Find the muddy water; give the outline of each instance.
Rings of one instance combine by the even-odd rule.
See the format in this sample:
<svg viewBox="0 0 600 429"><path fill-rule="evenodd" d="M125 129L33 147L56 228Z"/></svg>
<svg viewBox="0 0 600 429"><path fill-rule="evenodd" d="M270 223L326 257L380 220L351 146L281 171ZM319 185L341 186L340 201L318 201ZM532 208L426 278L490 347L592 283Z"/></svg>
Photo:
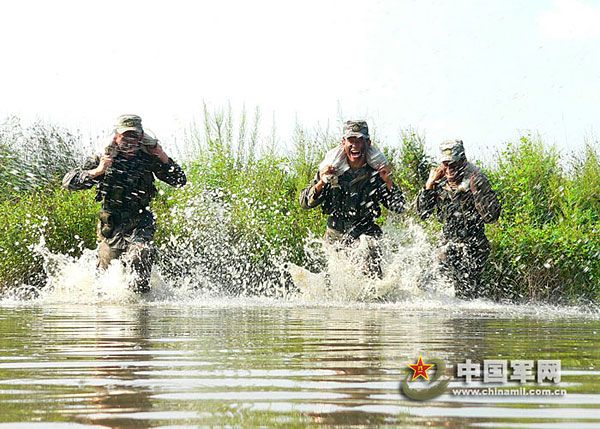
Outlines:
<svg viewBox="0 0 600 429"><path fill-rule="evenodd" d="M110 427L129 428L152 427L194 427L198 425L291 426L322 425L367 425L471 427L600 427L600 316L580 309L560 309L549 307L520 307L452 301L382 304L322 305L262 300L228 300L200 299L190 302L131 302L124 304L3 303L0 307L0 427ZM487 387L481 382L468 385L456 376L456 365L468 359L475 363L488 359L561 360L561 382L542 386L565 389L566 396L454 396L452 387ZM425 361L434 357L445 361L450 385L442 397L418 403L399 394L399 384L406 376L407 364L415 362L421 354ZM506 386L520 387L516 381ZM543 387L532 381L529 386Z"/></svg>

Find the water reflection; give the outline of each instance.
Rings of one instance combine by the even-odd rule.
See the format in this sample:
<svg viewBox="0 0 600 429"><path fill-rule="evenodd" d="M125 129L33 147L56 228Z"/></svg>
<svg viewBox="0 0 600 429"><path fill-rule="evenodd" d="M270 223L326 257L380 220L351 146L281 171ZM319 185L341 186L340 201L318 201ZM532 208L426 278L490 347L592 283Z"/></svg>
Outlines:
<svg viewBox="0 0 600 429"><path fill-rule="evenodd" d="M195 424L256 425L323 424L333 425L374 424L421 426L505 425L521 422L570 424L588 422L600 423L600 372L596 366L600 360L600 322L597 318L568 316L549 318L484 311L405 308L398 306L343 307L247 306L233 305L203 306L140 303L120 306L34 306L0 307L0 422L66 422L122 428ZM419 355L444 359L448 364L489 359L562 359L563 381L570 395L565 398L460 398L447 394L431 402L414 403L398 395L398 384L408 363L413 363ZM530 410L524 418L521 409Z"/></svg>

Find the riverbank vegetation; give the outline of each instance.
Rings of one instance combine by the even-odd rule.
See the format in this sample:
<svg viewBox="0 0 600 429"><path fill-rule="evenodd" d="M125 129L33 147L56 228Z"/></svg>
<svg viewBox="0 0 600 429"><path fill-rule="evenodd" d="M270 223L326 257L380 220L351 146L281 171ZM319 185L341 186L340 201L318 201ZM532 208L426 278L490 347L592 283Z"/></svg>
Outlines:
<svg viewBox="0 0 600 429"><path fill-rule="evenodd" d="M312 179L325 152L339 142L338 132L325 130L310 131L299 126L285 144L274 135L264 139L258 134L260 113L235 115L229 110L213 113L205 109L203 122L189 129L184 146L189 184L181 191L160 185L160 195L154 203L159 225L155 243L161 249L159 265L177 283L202 278L206 283L227 293L270 293L273 285L290 282L284 270L286 261L316 269L306 237L322 235L326 223L320 210L304 211L298 205L298 194ZM504 145L492 165L480 165L489 177L504 207L500 221L486 229L493 248L485 275L487 288L484 293L493 299L529 300L554 302L595 301L600 300L600 150L598 140L591 139L581 153L563 155L534 135L525 135ZM82 161L92 146L68 130L40 122L24 127L16 118L8 118L0 130L0 284L4 289L18 284L43 285L45 276L41 259L33 249L43 236L49 250L77 257L84 248L95 247L95 226L98 208L93 192L70 193L60 189L60 180L65 172ZM408 129L394 142L378 142L393 164L395 179L411 203L425 181L436 154L427 155L423 137ZM439 227L433 220L423 224L434 240ZM417 219L412 205L403 220Z"/></svg>

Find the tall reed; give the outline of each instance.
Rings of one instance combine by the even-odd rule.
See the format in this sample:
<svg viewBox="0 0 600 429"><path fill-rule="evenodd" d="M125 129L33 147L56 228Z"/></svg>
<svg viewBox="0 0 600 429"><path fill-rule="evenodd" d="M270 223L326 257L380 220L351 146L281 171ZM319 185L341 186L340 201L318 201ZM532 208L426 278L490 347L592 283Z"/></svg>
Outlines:
<svg viewBox="0 0 600 429"><path fill-rule="evenodd" d="M284 266L290 262L314 268L305 248L308 235L321 236L326 220L319 210L302 210L297 202L300 191L310 183L325 152L340 142L339 132L326 129L310 130L298 124L289 141L280 141L275 132L266 137L260 134L260 111L233 113L230 106L213 112L205 105L202 120L190 126L185 137L185 167L190 183L182 190L160 185L160 194L153 206L158 218L157 247L161 248L159 266L177 282L185 282L190 273L200 273L209 285L216 285L227 293L274 294L272 285L277 284L284 290L291 285ZM600 148L597 140L590 140L583 152L567 158L536 136L527 135L506 144L498 155L496 165L482 166L504 206L500 221L486 229L494 248L485 275L488 295L497 299L563 301L600 299ZM10 287L16 283L43 284L44 278L40 262L31 248L43 235L50 250L77 256L83 247L94 247L97 204L93 200L93 192L69 193L59 189L60 178L66 171L82 161L87 147L80 135L49 124L38 123L24 127L17 118L9 118L0 130L0 286ZM394 168L394 178L411 203L425 182L434 157L426 152L424 137L410 128L392 142L376 142L388 156ZM440 227L433 219L423 224L435 241ZM417 219L411 207L404 216ZM188 252L188 259L176 257L180 252Z"/></svg>

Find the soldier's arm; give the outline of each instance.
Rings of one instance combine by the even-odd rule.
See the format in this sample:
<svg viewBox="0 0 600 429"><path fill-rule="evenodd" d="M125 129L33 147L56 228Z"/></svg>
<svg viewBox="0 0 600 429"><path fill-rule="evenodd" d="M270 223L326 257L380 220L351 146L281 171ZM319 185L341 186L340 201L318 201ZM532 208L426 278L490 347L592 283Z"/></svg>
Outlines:
<svg viewBox="0 0 600 429"><path fill-rule="evenodd" d="M431 189L427 189L423 188L419 193L417 197L416 206L417 212L422 220L427 219L434 211L436 206L437 196L437 192L438 192L435 188Z"/></svg>
<svg viewBox="0 0 600 429"><path fill-rule="evenodd" d="M102 179L103 175L96 175L92 172L100 165L100 156L96 155L87 159L82 166L66 173L63 179L62 184L63 188L73 191L89 189L98 183Z"/></svg>
<svg viewBox="0 0 600 429"><path fill-rule="evenodd" d="M499 202L485 174L477 171L471 178L470 183L471 191L473 194L476 208L485 223L493 223L497 221L500 215L501 207Z"/></svg>
<svg viewBox="0 0 600 429"><path fill-rule="evenodd" d="M312 183L301 192L300 197L300 206L305 209L310 209L315 207L319 205L326 199L328 191L330 185L322 182L320 179L320 174L317 172L316 176Z"/></svg>
<svg viewBox="0 0 600 429"><path fill-rule="evenodd" d="M155 163L154 173L158 179L172 186L176 187L180 187L184 186L187 182L187 178L182 168L169 157L167 163L164 163L157 159Z"/></svg>
<svg viewBox="0 0 600 429"><path fill-rule="evenodd" d="M394 212L398 213L402 213L405 208L405 201L404 196L400 188L396 185L392 183L391 188L388 188L388 184L378 177L381 181L381 183L378 187L379 199L384 206L388 209Z"/></svg>
<svg viewBox="0 0 600 429"><path fill-rule="evenodd" d="M445 176L445 169L443 165L440 165L435 168L430 170L429 176L424 187L417 196L416 207L417 212L423 221L433 214L436 208L439 195L438 189Z"/></svg>

